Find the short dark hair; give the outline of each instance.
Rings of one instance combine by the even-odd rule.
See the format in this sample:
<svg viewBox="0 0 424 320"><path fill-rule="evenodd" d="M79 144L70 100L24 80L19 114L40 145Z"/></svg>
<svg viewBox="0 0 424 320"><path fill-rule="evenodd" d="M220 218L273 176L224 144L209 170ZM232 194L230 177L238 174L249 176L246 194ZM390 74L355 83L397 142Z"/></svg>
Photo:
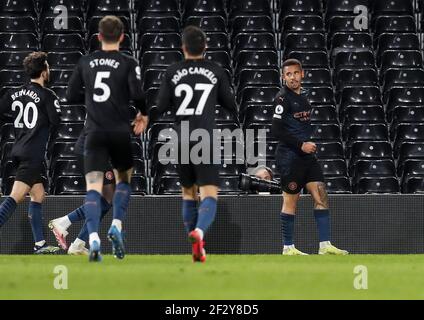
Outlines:
<svg viewBox="0 0 424 320"><path fill-rule="evenodd" d="M205 52L206 46L206 42L207 42L205 33L199 28L195 26L189 26L184 29L182 36L182 42L185 46L188 53L195 56L200 55Z"/></svg>
<svg viewBox="0 0 424 320"><path fill-rule="evenodd" d="M120 18L116 16L109 16L111 15L103 17L99 23L99 32L102 36L105 42L108 43L114 43L118 42L121 36L124 32L124 25Z"/></svg>
<svg viewBox="0 0 424 320"><path fill-rule="evenodd" d="M303 69L302 64L299 60L292 58L290 59L288 59L283 62L282 69L283 69L288 66L292 66L295 65L299 66L301 70Z"/></svg>
<svg viewBox="0 0 424 320"><path fill-rule="evenodd" d="M26 72L31 79L36 79L40 77L42 72L47 70L47 57L48 57L47 53L43 52L32 52L24 59L23 64L25 72Z"/></svg>

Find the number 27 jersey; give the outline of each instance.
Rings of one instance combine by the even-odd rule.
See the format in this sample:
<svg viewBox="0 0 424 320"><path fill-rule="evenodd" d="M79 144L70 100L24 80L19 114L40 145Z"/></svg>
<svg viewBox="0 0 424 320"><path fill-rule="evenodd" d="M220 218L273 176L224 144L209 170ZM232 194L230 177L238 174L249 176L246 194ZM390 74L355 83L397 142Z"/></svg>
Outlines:
<svg viewBox="0 0 424 320"><path fill-rule="evenodd" d="M215 109L218 104L227 109L236 116L237 110L233 92L227 75L224 69L214 63L202 59L198 60L187 60L174 64L168 68L163 78L157 101L158 114L160 114L172 108L175 112L178 125L183 121L188 121L190 131L197 129L205 129L209 131L215 129Z"/></svg>

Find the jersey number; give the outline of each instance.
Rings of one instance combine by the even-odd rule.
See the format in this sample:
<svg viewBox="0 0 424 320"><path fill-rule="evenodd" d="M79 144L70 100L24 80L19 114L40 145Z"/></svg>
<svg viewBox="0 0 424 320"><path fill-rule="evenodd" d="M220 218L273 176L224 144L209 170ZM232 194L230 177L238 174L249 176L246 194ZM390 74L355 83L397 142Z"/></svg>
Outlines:
<svg viewBox="0 0 424 320"><path fill-rule="evenodd" d="M191 86L187 84L182 84L178 85L175 89L175 95L180 98L183 92L185 92L185 97L177 111L176 115L180 116L187 115L201 115L210 94L214 86L215 85L209 84L205 84L199 83L195 86L194 90L203 91L203 93L196 108L197 109L189 108L188 107L193 97L194 92Z"/></svg>
<svg viewBox="0 0 424 320"><path fill-rule="evenodd" d="M99 89L103 91L103 94L101 95L94 94L93 97L94 101L99 103L106 102L109 98L111 94L111 92L110 87L105 83L101 81L104 79L108 79L110 76L110 72L98 72L96 75L95 83L94 87L95 89Z"/></svg>
<svg viewBox="0 0 424 320"><path fill-rule="evenodd" d="M38 110L36 106L33 102L30 102L24 107L23 103L19 101L14 101L11 107L12 111L16 111L17 108L19 108L19 112L14 122L14 127L17 128L24 128L24 124L28 129L30 129L34 128L37 122L38 116ZM32 118L30 122L29 118L29 112L31 108L32 110ZM23 117L23 124L21 121Z"/></svg>

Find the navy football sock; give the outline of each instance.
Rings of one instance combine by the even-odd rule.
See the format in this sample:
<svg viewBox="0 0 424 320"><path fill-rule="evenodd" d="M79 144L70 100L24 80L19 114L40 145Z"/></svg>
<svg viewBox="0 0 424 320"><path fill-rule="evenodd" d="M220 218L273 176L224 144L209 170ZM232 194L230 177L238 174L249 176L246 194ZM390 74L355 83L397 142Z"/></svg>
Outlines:
<svg viewBox="0 0 424 320"><path fill-rule="evenodd" d="M202 201L201 202L198 211L198 216L196 228L197 228L201 229L205 234L207 230L210 227L214 220L216 215L217 207L217 199L216 199L212 197L207 197Z"/></svg>
<svg viewBox="0 0 424 320"><path fill-rule="evenodd" d="M127 183L122 182L118 184L117 184L113 200L113 219L116 219L122 221L124 220L129 203L131 194L131 186Z"/></svg>
<svg viewBox="0 0 424 320"><path fill-rule="evenodd" d="M319 235L319 241L321 242L326 241L330 241L330 219L329 210L327 209L315 209L314 212L315 219L317 224Z"/></svg>
<svg viewBox="0 0 424 320"><path fill-rule="evenodd" d="M84 205L84 209L86 220L87 227L89 234L98 232L101 212L101 194L94 190L87 191L87 193Z"/></svg>
<svg viewBox="0 0 424 320"><path fill-rule="evenodd" d="M187 232L188 233L195 229L197 221L198 215L197 205L197 201L193 200L183 200L182 212L184 225Z"/></svg>
<svg viewBox="0 0 424 320"><path fill-rule="evenodd" d="M73 223L84 220L85 219L84 206L83 204L82 206L81 206L67 215L71 223Z"/></svg>
<svg viewBox="0 0 424 320"><path fill-rule="evenodd" d="M42 227L42 207L41 203L33 202L31 201L29 205L28 217L29 217L30 222L34 240L35 243L42 241L44 239Z"/></svg>
<svg viewBox="0 0 424 320"><path fill-rule="evenodd" d="M101 200L101 214L100 221L102 221L104 217L108 212L112 206L112 205L108 203L104 197L102 197ZM83 242L88 242L89 238L89 235L87 227L87 224L86 221L80 231L79 236L78 234L78 239L85 241Z"/></svg>
<svg viewBox="0 0 424 320"><path fill-rule="evenodd" d="M8 220L14 212L16 210L17 204L15 200L11 197L8 197L1 203L0 208L0 227L2 227Z"/></svg>
<svg viewBox="0 0 424 320"><path fill-rule="evenodd" d="M281 211L280 216L282 224L282 231L283 245L290 246L288 245L293 245L293 241L294 225L295 215L291 214L287 214L282 212Z"/></svg>

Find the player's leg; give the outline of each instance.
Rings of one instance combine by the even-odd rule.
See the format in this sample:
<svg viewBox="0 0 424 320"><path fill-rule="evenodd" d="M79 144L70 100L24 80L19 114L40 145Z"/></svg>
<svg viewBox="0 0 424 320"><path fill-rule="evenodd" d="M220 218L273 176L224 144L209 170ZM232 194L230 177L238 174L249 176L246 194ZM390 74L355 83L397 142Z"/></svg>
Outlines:
<svg viewBox="0 0 424 320"><path fill-rule="evenodd" d="M29 192L30 188L26 183L19 181L15 181L10 194L0 205L0 228L6 223L15 211L18 204L22 202L25 198L26 194Z"/></svg>
<svg viewBox="0 0 424 320"><path fill-rule="evenodd" d="M320 247L319 254L326 254L345 255L349 253L345 250L341 250L333 246L330 241L330 217L328 196L321 167L315 159L313 159L308 167L306 188L311 195L314 201L314 214L319 234Z"/></svg>
<svg viewBox="0 0 424 320"><path fill-rule="evenodd" d="M281 185L283 192L282 196L283 200L282 208L280 212L281 228L283 243L283 255L307 255L295 248L294 241L294 235L295 215L303 184L303 173L302 160L292 161L286 161L286 159L280 159L279 163L279 168L282 176L281 179Z"/></svg>
<svg viewBox="0 0 424 320"><path fill-rule="evenodd" d="M112 201L115 188L115 181L112 168L105 173L103 189L102 188L101 209L101 213L100 222L104 217L109 211L112 206ZM68 250L68 254L75 255L88 255L88 251L85 247L85 244L88 243L89 236L87 227L87 223L85 222L79 233L77 238L70 245Z"/></svg>
<svg viewBox="0 0 424 320"><path fill-rule="evenodd" d="M116 182L116 187L115 192L113 198L113 218L111 226L108 232L108 238L112 243L112 247L114 256L119 259L123 259L125 256L125 250L123 241L122 230L122 223L126 215L131 195L131 187L130 183L133 170L133 167L125 171L114 170Z"/></svg>
<svg viewBox="0 0 424 320"><path fill-rule="evenodd" d="M45 191L44 187L42 183L35 183L29 192L31 201L30 202L28 211L28 215L30 222L35 244L34 249L34 254L54 254L59 251L59 247L51 246L47 245L43 232L42 219L42 204L45 198Z"/></svg>
<svg viewBox="0 0 424 320"><path fill-rule="evenodd" d="M104 173L105 172L109 162L108 147L108 141L104 134L92 133L94 134L88 134L85 143L85 148L84 163L87 192L84 204L84 209L89 237L90 250L89 257L89 261L101 261L100 248L100 239L98 234L101 212L101 203Z"/></svg>
<svg viewBox="0 0 424 320"><path fill-rule="evenodd" d="M198 210L197 206L199 198L198 195L198 185L193 185L190 187L182 187L183 204L182 205L182 213L184 225L187 233L188 234L195 229L197 223L198 215Z"/></svg>
<svg viewBox="0 0 424 320"><path fill-rule="evenodd" d="M133 158L132 153L131 138L129 133L119 133L109 137L108 140L110 141L109 150L112 166L113 167L116 181L116 186L113 198L113 218L111 226L108 232L108 237L111 242L114 256L119 259L123 259L125 255L125 252L122 233L122 224L126 215L131 195L131 180L133 169Z"/></svg>

